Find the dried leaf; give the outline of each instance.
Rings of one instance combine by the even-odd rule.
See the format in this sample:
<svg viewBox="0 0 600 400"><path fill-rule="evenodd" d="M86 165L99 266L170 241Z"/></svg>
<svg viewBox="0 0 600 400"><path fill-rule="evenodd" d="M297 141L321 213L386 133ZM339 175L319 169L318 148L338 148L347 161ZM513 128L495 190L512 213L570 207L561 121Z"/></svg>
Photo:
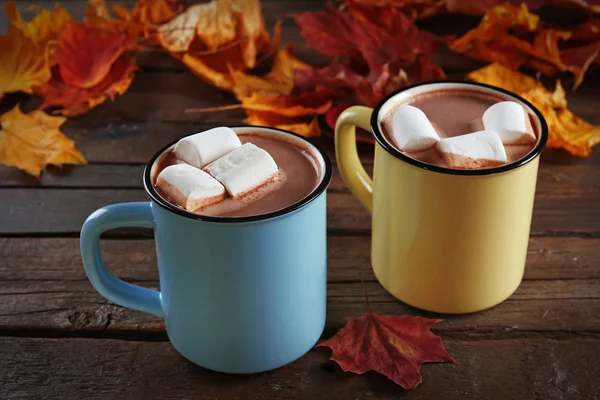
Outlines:
<svg viewBox="0 0 600 400"><path fill-rule="evenodd" d="M295 73L300 70L309 70L311 67L297 58L289 46L277 52L274 58L273 65L271 71L263 76L258 76L233 69L229 70L233 84L232 90L238 99L251 96L253 94L257 94L266 96L284 94L289 94L294 87Z"/></svg>
<svg viewBox="0 0 600 400"><path fill-rule="evenodd" d="M50 11L40 7L32 6L38 13L31 21L25 22L17 9L15 0L8 0L5 6L6 13L10 20L12 25L21 31L37 45L41 47L46 46L49 41L57 39L62 30L72 19L71 15L59 4L56 5L54 10Z"/></svg>
<svg viewBox="0 0 600 400"><path fill-rule="evenodd" d="M132 42L127 35L120 33L110 33L98 30L86 24L72 22L61 32L56 49L56 59L62 79L66 84L82 88L90 88L98 84L106 77L115 61L125 52L131 48Z"/></svg>
<svg viewBox="0 0 600 400"><path fill-rule="evenodd" d="M35 86L42 85L51 78L48 56L45 45L38 45L22 31L14 26L11 26L7 34L0 36L0 60L2 60L2 68L0 68L0 98L6 93L20 91L32 94Z"/></svg>
<svg viewBox="0 0 600 400"><path fill-rule="evenodd" d="M506 4L497 6L486 13L478 27L470 31L462 37L451 43L450 48L457 52L480 60L499 63L516 70L523 66L528 66L547 75L553 75L562 71L570 71L575 75L574 89L580 85L589 66L598 56L600 52L600 41L581 46L562 49L563 45L575 36L571 32L552 29L545 29L541 27L539 17L529 12L525 4L518 7ZM581 37L590 33L590 25L585 25L584 30L578 32L576 36ZM533 36L533 41L528 40L526 36ZM522 31L530 35L521 35Z"/></svg>
<svg viewBox="0 0 600 400"><path fill-rule="evenodd" d="M61 107L57 113L67 116L72 116L81 114L102 103L109 98L112 100L115 96L124 94L129 87L133 79L136 68L134 58L129 54L125 54L113 64L109 72L100 83L90 88L82 88L66 84L56 69L51 80L44 87L44 101L40 108L42 109L55 106Z"/></svg>
<svg viewBox="0 0 600 400"><path fill-rule="evenodd" d="M385 6L390 5L396 7L414 19L426 18L434 15L446 13L454 13L478 16L485 14L486 11L496 6L507 3L517 5L522 3L527 5L528 8L533 10L545 5L551 5L564 7L577 8L591 12L600 13L600 6L591 4L584 0L479 0L475 1L471 0L353 0L353 1L372 5Z"/></svg>
<svg viewBox="0 0 600 400"><path fill-rule="evenodd" d="M288 124L277 124L273 125L271 120L261 118L259 115L254 114L246 118L244 122L250 125L259 126L268 126L292 132L308 138L313 137L319 136L321 132L320 127L316 118L313 118L309 123L301 122L294 123Z"/></svg>
<svg viewBox="0 0 600 400"><path fill-rule="evenodd" d="M421 365L427 362L454 362L442 344L440 337L434 335L430 330L431 326L440 321L421 317L401 316L383 316L376 314L368 314L359 318L350 318L346 326L339 331L333 338L317 344L318 347L328 347L333 350L331 359L337 362L343 370L360 374L373 370L387 377L405 389L411 389L415 387L423 380L419 372Z"/></svg>
<svg viewBox="0 0 600 400"><path fill-rule="evenodd" d="M34 176L39 176L42 170L49 164L55 165L70 164L86 164L85 156L75 149L74 142L62 134L59 129L66 119L62 117L52 117L38 110L24 115L17 106L0 117L0 164L19 168Z"/></svg>
<svg viewBox="0 0 600 400"><path fill-rule="evenodd" d="M531 102L544 116L549 128L549 135L548 146L564 148L574 155L581 156L588 156L591 152L591 147L600 142L600 126L594 126L571 113L567 108L567 103L564 90L558 80L555 90L551 93L543 85L532 78L498 64L492 64L469 74L468 78L479 82L491 84L514 92Z"/></svg>
<svg viewBox="0 0 600 400"><path fill-rule="evenodd" d="M256 64L257 55L260 48L268 43L269 36L265 28L259 0L214 0L208 3L194 5L158 29L158 42L168 51L175 53L191 51L208 50L213 52L234 42L236 42L244 68L253 68ZM191 48L194 41L198 42L195 48ZM200 60L201 64L205 64L204 60Z"/></svg>
<svg viewBox="0 0 600 400"><path fill-rule="evenodd" d="M431 63L430 56L443 44L443 40L427 32L421 31L412 23L408 17L392 7L376 7L349 1L347 13L329 4L323 12L307 12L296 15L295 20L302 35L310 46L329 56L342 58L341 62L332 66L299 75L298 85L302 87L310 87L310 77L318 82L311 86L324 86L330 88L335 97L344 96L346 91L351 91L358 102L365 105L374 105L383 97L409 83L422 81L423 77L428 78L444 79L445 75L439 67Z"/></svg>

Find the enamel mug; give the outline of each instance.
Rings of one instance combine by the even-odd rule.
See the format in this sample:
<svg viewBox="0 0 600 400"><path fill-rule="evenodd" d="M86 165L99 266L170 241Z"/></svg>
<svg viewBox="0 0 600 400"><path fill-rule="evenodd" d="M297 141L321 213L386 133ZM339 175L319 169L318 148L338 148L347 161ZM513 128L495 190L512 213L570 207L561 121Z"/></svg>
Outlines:
<svg viewBox="0 0 600 400"><path fill-rule="evenodd" d="M360 106L350 107L339 116L335 132L335 143L338 166L344 181L353 193L372 214L372 233L371 262L374 273L381 285L396 298L414 307L439 313L468 313L492 307L509 297L519 286L524 272L540 154L544 148L548 137L548 128L541 113L521 97L502 89L478 83L444 81L420 84L402 89L386 97L373 109ZM404 102L413 96L442 89L466 89L489 93L520 103L531 116L539 137L534 149L522 159L496 168L473 170L458 170L432 165L410 158L391 145L382 133L381 118L396 104ZM373 180L366 172L360 162L355 143L355 126L371 131L376 141Z"/></svg>
<svg viewBox="0 0 600 400"><path fill-rule="evenodd" d="M291 133L271 128L237 127L235 133L258 133L281 138L311 152L320 170L320 183L307 197L283 209L266 214L244 217L210 217L187 212L168 203L154 190L153 181L157 162L175 143L166 146L151 159L144 172L144 186L150 201L106 206L92 213L83 225L80 243L83 262L88 277L94 288L104 297L117 304L164 318L169 339L177 351L194 363L212 370L230 373L253 373L274 369L294 361L309 351L321 336L325 324L326 304L326 192L331 176L331 164L326 154L303 138ZM139 287L118 279L108 271L102 261L99 249L99 237L104 231L119 227L144 227L154 229L160 284L160 291Z"/></svg>

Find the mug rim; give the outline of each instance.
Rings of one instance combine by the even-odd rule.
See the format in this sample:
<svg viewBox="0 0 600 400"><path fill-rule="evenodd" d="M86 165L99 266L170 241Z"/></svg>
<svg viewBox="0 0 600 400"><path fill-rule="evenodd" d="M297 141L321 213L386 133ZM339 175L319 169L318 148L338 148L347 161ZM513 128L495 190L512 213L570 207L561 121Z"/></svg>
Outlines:
<svg viewBox="0 0 600 400"><path fill-rule="evenodd" d="M502 88L495 86L478 82L455 80L436 80L410 85L395 91L383 98L375 107L372 114L370 122L371 132L379 145L391 155L398 159L421 169L438 173L453 175L472 176L480 176L489 175L506 172L520 167L528 163L537 157L545 147L548 139L548 128L547 123L541 112L531 103L517 94ZM513 162L497 167L481 169L455 169L429 164L419 160L412 158L398 150L388 142L379 128L379 114L383 106L393 97L405 91L418 87L436 84L455 84L490 89L513 98L530 108L540 122L540 137L535 147L528 154Z"/></svg>
<svg viewBox="0 0 600 400"><path fill-rule="evenodd" d="M164 146L155 153L145 167L143 174L144 188L150 199L166 210L187 218L199 221L207 222L226 223L240 223L253 222L271 219L285 215L304 207L321 195L328 187L332 177L332 164L330 159L326 152L320 147L312 143L306 138L298 134L285 130L277 128L265 126L242 125L228 126L234 130L238 128L248 128L260 130L268 130L280 132L294 137L301 140L316 151L323 158L324 164L323 176L319 184L306 196L292 204L277 210L262 214L246 216L222 217L224 216L212 216L196 214L177 207L163 199L158 193L152 183L151 171L154 164L159 157L169 148L183 138L194 134L187 135L173 141Z"/></svg>

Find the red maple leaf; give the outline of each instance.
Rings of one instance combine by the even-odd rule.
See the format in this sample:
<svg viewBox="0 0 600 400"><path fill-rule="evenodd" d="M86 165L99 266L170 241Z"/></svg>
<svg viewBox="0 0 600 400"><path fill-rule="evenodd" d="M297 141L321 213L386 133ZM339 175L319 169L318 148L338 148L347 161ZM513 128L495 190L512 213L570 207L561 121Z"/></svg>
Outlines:
<svg viewBox="0 0 600 400"><path fill-rule="evenodd" d="M444 43L444 39L427 32L419 30L407 16L393 7L379 7L347 1L347 13L329 3L324 11L301 13L293 17L308 45L326 55L340 59L338 63L319 69L306 69L297 71L294 93L326 87L334 89L333 98L342 98L351 95L357 103L372 106L388 94L408 84L435 79L444 79L445 75L439 66L431 63L430 57Z"/></svg>
<svg viewBox="0 0 600 400"><path fill-rule="evenodd" d="M423 380L419 372L421 365L426 362L456 362L445 349L440 338L430 331L430 327L441 320L407 316L383 316L371 313L359 318L350 318L346 326L339 331L333 338L317 344L317 347L330 347L333 351L331 358L339 364L343 370L360 374L373 370L387 377L405 389L411 389L415 387Z"/></svg>

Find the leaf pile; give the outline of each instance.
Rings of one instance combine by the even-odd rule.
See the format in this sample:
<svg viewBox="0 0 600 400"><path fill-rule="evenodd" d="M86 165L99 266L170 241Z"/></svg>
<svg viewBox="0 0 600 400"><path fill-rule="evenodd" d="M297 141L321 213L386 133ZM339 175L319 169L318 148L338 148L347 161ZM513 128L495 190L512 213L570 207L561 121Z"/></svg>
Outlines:
<svg viewBox="0 0 600 400"><path fill-rule="evenodd" d="M512 84L500 78L511 72L511 79L521 80L518 70L525 68L548 76L573 77L567 87L575 89L581 85L588 70L600 62L600 24L593 16L600 13L600 6L589 0L518 1L490 0L478 2L463 0L349 0L327 4L322 10L287 15L296 25L306 45L330 60L319 66L309 65L297 58L291 44L280 43L283 20L277 21L273 27L266 26L259 0L214 0L184 7L178 0L138 0L131 9L116 4L109 8L103 0L88 0L84 20L76 21L60 4L51 9L32 6L36 14L29 22L23 19L14 0L7 0L5 10L11 23L8 32L0 37L0 101L7 93L21 92L42 97L39 109L69 117L79 115L127 91L137 70L136 57L140 50L149 47L166 52L180 61L205 82L232 94L239 103L222 109L243 108L247 124L280 127L308 137L321 135L320 119L332 128L340 111L354 104L373 106L385 96L409 84L446 78L443 69L433 61L439 50L450 50L491 64L490 68L472 73L471 78L506 87ZM550 125L550 146L562 147L579 156L588 155L592 146L597 143L597 128L574 116L566 107L564 92L559 103L559 92L546 90L539 82L532 80L533 84L513 89L533 101L543 112ZM413 21L444 13L457 13L483 16L479 24L460 38L440 37L417 27ZM579 25L567 28L545 21L533 12L545 6L578 8L588 18ZM15 160L0 156L0 164L18 166L30 172L37 170ZM372 142L369 132L359 132L358 140ZM24 146L19 149L25 158L35 151Z"/></svg>
<svg viewBox="0 0 600 400"><path fill-rule="evenodd" d="M539 17L528 10L526 5L514 6L506 4L495 7L487 12L479 25L451 44L450 48L454 51L483 61L499 63L515 70L523 66L529 67L546 75L553 75L565 71L571 72L575 77L574 89L580 85L590 64L598 59L600 52L600 32L592 32L595 25L585 24L575 31L570 31L544 27Z"/></svg>

